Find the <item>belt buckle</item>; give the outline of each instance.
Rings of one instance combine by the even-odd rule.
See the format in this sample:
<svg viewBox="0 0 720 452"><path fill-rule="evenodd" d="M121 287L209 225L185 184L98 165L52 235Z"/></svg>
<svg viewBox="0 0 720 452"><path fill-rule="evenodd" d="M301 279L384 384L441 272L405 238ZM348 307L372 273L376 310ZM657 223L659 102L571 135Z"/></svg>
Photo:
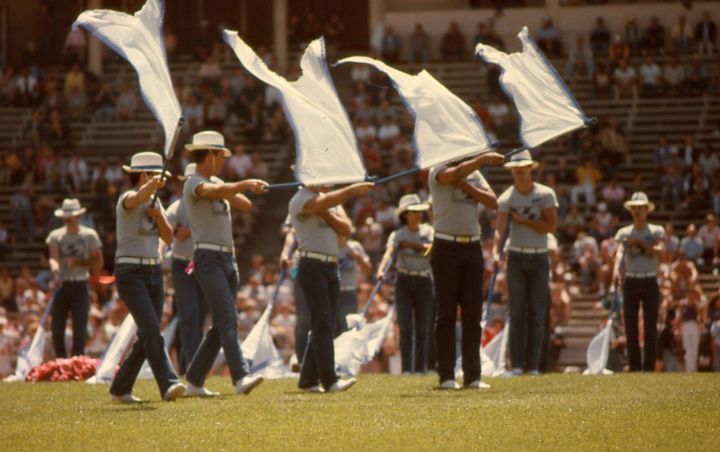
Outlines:
<svg viewBox="0 0 720 452"><path fill-rule="evenodd" d="M471 239L469 236L456 236L456 241L459 243L470 243Z"/></svg>

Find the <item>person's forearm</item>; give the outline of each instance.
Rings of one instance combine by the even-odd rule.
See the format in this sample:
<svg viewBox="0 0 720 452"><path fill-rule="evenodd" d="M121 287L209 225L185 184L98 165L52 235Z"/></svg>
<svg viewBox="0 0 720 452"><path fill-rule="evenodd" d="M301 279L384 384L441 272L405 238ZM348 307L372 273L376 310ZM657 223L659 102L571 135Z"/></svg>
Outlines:
<svg viewBox="0 0 720 452"><path fill-rule="evenodd" d="M345 216L340 217L330 212L328 212L321 216L332 229L339 235L344 236L348 236L352 234L352 224L349 219Z"/></svg>
<svg viewBox="0 0 720 452"><path fill-rule="evenodd" d="M476 186L468 184L463 184L462 189L465 193L469 195L471 198L485 206L487 209L497 210L498 206L497 197L495 193L492 189L486 189L480 188Z"/></svg>
<svg viewBox="0 0 720 452"><path fill-rule="evenodd" d="M526 219L522 221L522 224L532 229L537 232L545 234L551 233L555 233L557 228L556 222L545 220L532 220Z"/></svg>
<svg viewBox="0 0 720 452"><path fill-rule="evenodd" d="M172 245L173 233L172 228L164 215L161 213L153 218L158 229L159 236L162 241L168 245Z"/></svg>
<svg viewBox="0 0 720 452"><path fill-rule="evenodd" d="M211 183L206 186L203 191L202 196L211 199L225 199L229 201L236 195L247 189L247 184L243 181L237 181L239 182L225 183L218 183L220 184Z"/></svg>
<svg viewBox="0 0 720 452"><path fill-rule="evenodd" d="M329 192L318 197L314 209L317 212L326 211L331 208L340 205L344 203L353 197L354 193L352 186L348 186L343 188Z"/></svg>
<svg viewBox="0 0 720 452"><path fill-rule="evenodd" d="M96 273L100 271L104 265L104 261L102 253L98 253L96 254L92 254L89 260L89 264L88 266L91 271Z"/></svg>
<svg viewBox="0 0 720 452"><path fill-rule="evenodd" d="M245 195L238 193L234 195L227 199L230 205L234 208L242 211L247 212L251 210L253 206L252 202Z"/></svg>

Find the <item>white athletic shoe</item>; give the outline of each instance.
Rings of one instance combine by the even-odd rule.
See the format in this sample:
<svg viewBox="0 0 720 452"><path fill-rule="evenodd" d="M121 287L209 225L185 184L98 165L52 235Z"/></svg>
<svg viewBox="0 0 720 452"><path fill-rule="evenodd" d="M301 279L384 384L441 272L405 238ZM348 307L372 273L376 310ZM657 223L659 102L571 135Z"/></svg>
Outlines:
<svg viewBox="0 0 720 452"><path fill-rule="evenodd" d="M320 384L305 388L301 388L304 392L311 393L324 393L325 391L324 389Z"/></svg>
<svg viewBox="0 0 720 452"><path fill-rule="evenodd" d="M527 374L530 376L540 376L540 372L537 370L532 370L527 372Z"/></svg>
<svg viewBox="0 0 720 452"><path fill-rule="evenodd" d="M171 402L175 401L177 398L182 397L185 392L186 386L181 383L176 383L171 386L165 393L163 397L163 401Z"/></svg>
<svg viewBox="0 0 720 452"><path fill-rule="evenodd" d="M326 392L333 393L337 393L345 391L351 387L356 383L356 378L351 378L347 379L340 379L333 384Z"/></svg>
<svg viewBox="0 0 720 452"><path fill-rule="evenodd" d="M523 373L523 369L521 368L513 368L512 371L512 376L521 376Z"/></svg>
<svg viewBox="0 0 720 452"><path fill-rule="evenodd" d="M135 403L140 403L143 401L137 397L136 397L130 393L131 394L117 395L111 395L111 400L116 402L132 404Z"/></svg>
<svg viewBox="0 0 720 452"><path fill-rule="evenodd" d="M445 380L440 384L439 388L445 390L455 390L460 389L460 387L458 383L454 380Z"/></svg>
<svg viewBox="0 0 720 452"><path fill-rule="evenodd" d="M248 375L239 380L236 384L236 393L240 395L246 395L250 393L253 389L263 382L264 378L261 376Z"/></svg>
<svg viewBox="0 0 720 452"><path fill-rule="evenodd" d="M185 396L198 397L214 397L220 394L217 392L211 391L203 387L199 387L189 383L188 384L185 391Z"/></svg>
<svg viewBox="0 0 720 452"><path fill-rule="evenodd" d="M470 389L490 389L491 387L490 385L479 380L476 380L472 382L466 385L465 384L465 388Z"/></svg>

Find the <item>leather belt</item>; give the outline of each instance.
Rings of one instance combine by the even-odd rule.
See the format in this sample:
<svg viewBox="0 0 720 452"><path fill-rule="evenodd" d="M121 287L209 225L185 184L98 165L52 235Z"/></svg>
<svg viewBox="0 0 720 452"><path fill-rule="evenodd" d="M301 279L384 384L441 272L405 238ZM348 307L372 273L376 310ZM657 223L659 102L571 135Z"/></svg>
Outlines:
<svg viewBox="0 0 720 452"><path fill-rule="evenodd" d="M470 236L466 235L455 235L447 234L439 232L435 232L434 237L437 238L448 241L451 241L459 243L469 243L476 242L480 240L480 235L474 235Z"/></svg>
<svg viewBox="0 0 720 452"><path fill-rule="evenodd" d="M547 248L529 248L515 247L509 246L508 249L510 251L526 254L541 254L549 252Z"/></svg>
<svg viewBox="0 0 720 452"><path fill-rule="evenodd" d="M300 257L310 258L324 262L329 262L336 263L338 257L310 251L302 251L302 250L298 252Z"/></svg>
<svg viewBox="0 0 720 452"><path fill-rule="evenodd" d="M209 250L234 254L234 247L210 243L197 243L193 246L195 250L201 249L202 250Z"/></svg>
<svg viewBox="0 0 720 452"><path fill-rule="evenodd" d="M124 264L147 265L152 265L150 266L158 265L160 262L158 258L150 258L128 257L116 257L116 264Z"/></svg>
<svg viewBox="0 0 720 452"><path fill-rule="evenodd" d="M418 276L427 277L431 275L431 270L409 270L405 269L397 268L398 273L399 273L411 276Z"/></svg>
<svg viewBox="0 0 720 452"><path fill-rule="evenodd" d="M656 278L657 274L654 272L647 272L643 273L626 273L626 278Z"/></svg>

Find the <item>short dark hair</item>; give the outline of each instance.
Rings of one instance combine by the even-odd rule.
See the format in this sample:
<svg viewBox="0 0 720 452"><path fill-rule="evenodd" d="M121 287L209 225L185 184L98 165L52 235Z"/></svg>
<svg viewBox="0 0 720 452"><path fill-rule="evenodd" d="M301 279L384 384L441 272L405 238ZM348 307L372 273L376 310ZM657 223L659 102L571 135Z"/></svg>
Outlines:
<svg viewBox="0 0 720 452"><path fill-rule="evenodd" d="M210 153L210 151L206 149L201 149L203 150L196 150L191 153L193 161L197 164L202 164Z"/></svg>
<svg viewBox="0 0 720 452"><path fill-rule="evenodd" d="M138 172L130 172L129 175L129 179L132 185L135 186L139 183L140 179L142 173Z"/></svg>

